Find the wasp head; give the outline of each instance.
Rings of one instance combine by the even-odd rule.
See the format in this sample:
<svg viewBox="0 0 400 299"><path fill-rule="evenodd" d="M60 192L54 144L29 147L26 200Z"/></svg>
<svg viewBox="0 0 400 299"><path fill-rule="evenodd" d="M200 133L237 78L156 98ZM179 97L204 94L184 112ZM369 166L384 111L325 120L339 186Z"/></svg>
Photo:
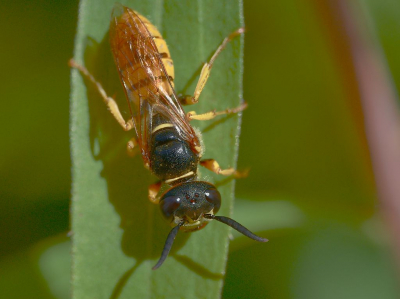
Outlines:
<svg viewBox="0 0 400 299"><path fill-rule="evenodd" d="M177 185L170 189L161 197L160 204L161 210L164 217L171 221L172 226L180 225L182 230L188 232L198 230L204 227L211 219L203 217L206 215L213 215L217 213L221 205L221 196L215 186L210 183L202 181L192 181Z"/></svg>
<svg viewBox="0 0 400 299"><path fill-rule="evenodd" d="M244 235L254 240L262 242L267 242L268 240L256 235L240 224L232 219L224 216L215 216L221 205L221 197L215 186L210 183L201 181L192 181L190 182L182 183L169 189L161 198L160 202L161 210L164 216L171 221L173 227L168 236L163 249L160 259L153 268L154 270L160 267L168 256L175 238L180 229L187 232L198 230L202 228L213 219L230 226Z"/></svg>

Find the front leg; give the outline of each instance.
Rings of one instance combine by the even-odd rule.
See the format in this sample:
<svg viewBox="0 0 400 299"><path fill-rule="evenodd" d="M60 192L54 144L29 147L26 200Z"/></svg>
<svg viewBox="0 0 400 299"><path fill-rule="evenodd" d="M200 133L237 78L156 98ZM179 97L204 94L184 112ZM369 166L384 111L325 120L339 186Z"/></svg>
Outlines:
<svg viewBox="0 0 400 299"><path fill-rule="evenodd" d="M157 196L161 188L163 182L159 181L155 183L150 185L148 189L148 197L151 202L155 204L159 204L160 198L161 197Z"/></svg>
<svg viewBox="0 0 400 299"><path fill-rule="evenodd" d="M223 175L227 176L234 175L235 178L242 178L247 176L248 175L248 171L240 172L234 169L235 168L222 169L217 161L213 159L207 159L200 161L200 165L217 174Z"/></svg>

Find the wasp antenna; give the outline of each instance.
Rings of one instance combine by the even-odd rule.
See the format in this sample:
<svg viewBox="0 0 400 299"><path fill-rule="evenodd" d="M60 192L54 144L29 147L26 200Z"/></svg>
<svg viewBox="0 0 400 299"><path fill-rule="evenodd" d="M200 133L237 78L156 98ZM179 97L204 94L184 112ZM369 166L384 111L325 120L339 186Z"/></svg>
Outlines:
<svg viewBox="0 0 400 299"><path fill-rule="evenodd" d="M261 242L268 242L268 239L257 236L245 227L232 219L227 217L221 216L217 216L209 214L208 214L204 216L206 218L213 219L228 225L229 226L246 236L254 240Z"/></svg>
<svg viewBox="0 0 400 299"><path fill-rule="evenodd" d="M170 231L166 240L161 256L157 263L152 269L153 270L155 270L159 268L163 263L167 257L172 247L174 241L179 230L179 229L183 224L183 222L181 222Z"/></svg>

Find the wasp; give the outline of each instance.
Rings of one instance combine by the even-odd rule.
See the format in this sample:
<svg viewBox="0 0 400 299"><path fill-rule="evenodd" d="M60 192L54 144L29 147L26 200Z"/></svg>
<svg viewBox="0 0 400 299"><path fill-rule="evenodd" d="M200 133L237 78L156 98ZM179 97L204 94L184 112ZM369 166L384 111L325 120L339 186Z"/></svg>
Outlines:
<svg viewBox="0 0 400 299"><path fill-rule="evenodd" d="M244 235L257 241L264 242L269 241L254 234L237 222L227 217L216 215L221 205L221 195L215 186L209 182L198 180L197 174L199 164L215 173L228 176L238 174L233 168L221 169L217 161L210 159L202 160L203 150L200 131L191 127L190 120L209 120L219 115L237 113L248 107L245 102L238 107L217 112L213 111L199 115L193 111L186 114L181 105L196 104L209 76L214 62L230 40L244 32L244 28L240 28L225 38L212 57L202 68L193 96L177 96L174 87L174 65L166 43L158 30L148 19L129 8L116 4L112 13L110 28L110 43L116 66L126 95L130 116L128 120L124 119L115 100L107 95L101 84L92 76L86 68L71 59L70 66L77 69L97 86L99 92L111 113L125 131L134 129L137 135L128 142L128 151L132 153L139 148L146 168L160 179L149 187L149 200L159 205L163 215L173 227L168 236L159 260L153 269L159 268L168 256L178 231L190 232L202 229L213 219L230 226ZM165 192L161 192L162 182L169 187Z"/></svg>

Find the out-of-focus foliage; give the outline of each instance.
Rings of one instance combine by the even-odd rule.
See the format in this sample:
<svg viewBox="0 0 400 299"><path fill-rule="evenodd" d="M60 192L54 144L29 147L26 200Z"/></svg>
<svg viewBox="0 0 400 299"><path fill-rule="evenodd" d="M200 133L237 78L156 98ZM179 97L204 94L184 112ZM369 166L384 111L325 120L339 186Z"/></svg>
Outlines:
<svg viewBox="0 0 400 299"><path fill-rule="evenodd" d="M335 51L336 39L332 37L331 18L325 1L286 0L282 1L244 1L244 11L246 24L244 94L249 106L243 117L239 162L241 168L251 167L250 177L237 182L237 196L242 198L234 212L235 220L263 230L254 220L265 214L265 234L271 241L266 244L253 244L242 237L236 237L231 244L223 298L398 298L400 293L397 276L389 246L389 238L380 215L358 99L349 94L344 78L351 65L340 60ZM1 5L0 18L2 42L0 50L2 113L0 160L0 195L0 292L4 298L68 298L68 251L60 233L66 234L68 227L68 204L70 185L68 126L69 70L66 63L72 54L74 30L76 25L77 1L42 1L9 1ZM363 0L385 54L396 85L400 87L400 41L400 3L396 1Z"/></svg>

